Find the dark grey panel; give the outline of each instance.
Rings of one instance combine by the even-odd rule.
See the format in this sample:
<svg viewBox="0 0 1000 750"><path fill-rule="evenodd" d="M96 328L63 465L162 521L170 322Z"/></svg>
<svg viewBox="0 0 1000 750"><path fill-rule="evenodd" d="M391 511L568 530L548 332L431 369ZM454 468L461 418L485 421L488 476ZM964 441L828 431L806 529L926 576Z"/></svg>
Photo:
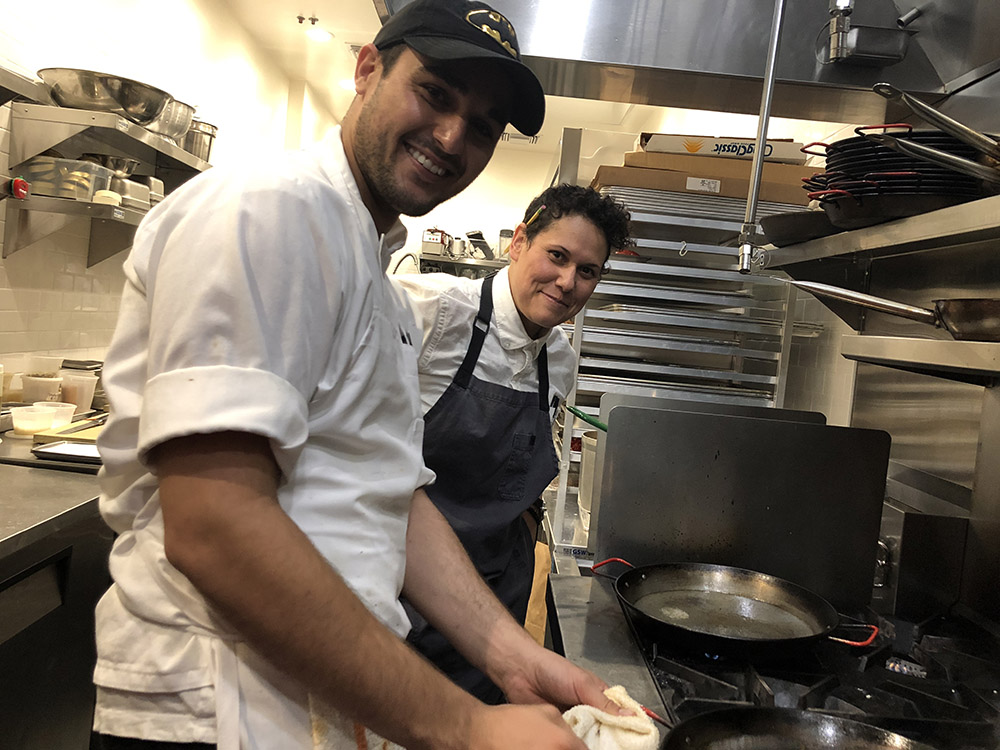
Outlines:
<svg viewBox="0 0 1000 750"><path fill-rule="evenodd" d="M601 516L597 531L597 557L619 556L639 565L671 561L695 561L743 567L779 576L815 591L843 611L853 611L870 601L889 450L889 436L884 432L786 421L620 407L611 412L605 453Z"/></svg>

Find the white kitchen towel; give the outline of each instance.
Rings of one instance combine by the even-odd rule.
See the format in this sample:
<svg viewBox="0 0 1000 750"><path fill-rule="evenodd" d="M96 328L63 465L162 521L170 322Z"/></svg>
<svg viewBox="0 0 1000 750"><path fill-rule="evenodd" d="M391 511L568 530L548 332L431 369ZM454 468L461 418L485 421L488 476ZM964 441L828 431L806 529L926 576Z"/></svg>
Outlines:
<svg viewBox="0 0 1000 750"><path fill-rule="evenodd" d="M604 695L621 707L634 712L634 715L623 716L607 713L589 705L578 705L566 711L562 716L577 736L581 738L590 750L656 750L659 743L659 734L651 719L646 715L641 705L629 696L625 688L619 685L611 687L604 691Z"/></svg>

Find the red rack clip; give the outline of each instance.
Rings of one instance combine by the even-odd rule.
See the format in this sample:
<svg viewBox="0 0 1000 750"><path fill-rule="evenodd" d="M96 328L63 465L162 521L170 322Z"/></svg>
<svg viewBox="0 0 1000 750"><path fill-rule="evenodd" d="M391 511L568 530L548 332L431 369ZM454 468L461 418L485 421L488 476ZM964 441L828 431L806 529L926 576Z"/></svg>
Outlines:
<svg viewBox="0 0 1000 750"><path fill-rule="evenodd" d="M20 176L6 181L0 184L0 199L11 197L22 200L27 198L30 193L30 184Z"/></svg>

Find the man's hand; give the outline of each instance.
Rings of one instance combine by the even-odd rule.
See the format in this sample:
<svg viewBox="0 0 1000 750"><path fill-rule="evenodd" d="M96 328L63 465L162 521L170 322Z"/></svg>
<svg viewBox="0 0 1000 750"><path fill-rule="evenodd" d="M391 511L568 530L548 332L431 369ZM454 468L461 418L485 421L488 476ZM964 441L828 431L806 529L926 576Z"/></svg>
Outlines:
<svg viewBox="0 0 1000 750"><path fill-rule="evenodd" d="M602 694L609 686L594 674L577 666L555 653L539 647L526 663L517 664L505 675L500 685L511 703L531 704L543 702L552 704L564 710L579 704L587 704L611 714L621 713L619 706Z"/></svg>
<svg viewBox="0 0 1000 750"><path fill-rule="evenodd" d="M575 736L557 709L549 705L518 706L503 705L486 707L473 721L468 747L478 750L509 750L513 748L528 750L535 748L542 750L586 750L586 745Z"/></svg>

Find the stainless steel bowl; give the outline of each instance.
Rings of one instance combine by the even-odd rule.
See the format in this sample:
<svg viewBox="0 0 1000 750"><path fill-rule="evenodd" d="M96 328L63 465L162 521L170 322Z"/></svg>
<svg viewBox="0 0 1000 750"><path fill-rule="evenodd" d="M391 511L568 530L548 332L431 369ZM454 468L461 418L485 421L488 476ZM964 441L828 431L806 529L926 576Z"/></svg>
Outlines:
<svg viewBox="0 0 1000 750"><path fill-rule="evenodd" d="M94 162L110 169L114 172L114 176L124 178L131 176L140 163L138 160L126 157L108 155L104 154L82 154L80 158L81 160Z"/></svg>
<svg viewBox="0 0 1000 750"><path fill-rule="evenodd" d="M166 104L159 116L146 126L150 131L166 137L176 144L178 140L183 138L188 131L196 108L172 98Z"/></svg>
<svg viewBox="0 0 1000 750"><path fill-rule="evenodd" d="M47 68L38 71L38 75L49 88L55 101L62 106L90 110L107 111L121 115L143 126L151 124L162 113L167 103L173 100L169 94L157 88L126 78L86 70L63 68Z"/></svg>

